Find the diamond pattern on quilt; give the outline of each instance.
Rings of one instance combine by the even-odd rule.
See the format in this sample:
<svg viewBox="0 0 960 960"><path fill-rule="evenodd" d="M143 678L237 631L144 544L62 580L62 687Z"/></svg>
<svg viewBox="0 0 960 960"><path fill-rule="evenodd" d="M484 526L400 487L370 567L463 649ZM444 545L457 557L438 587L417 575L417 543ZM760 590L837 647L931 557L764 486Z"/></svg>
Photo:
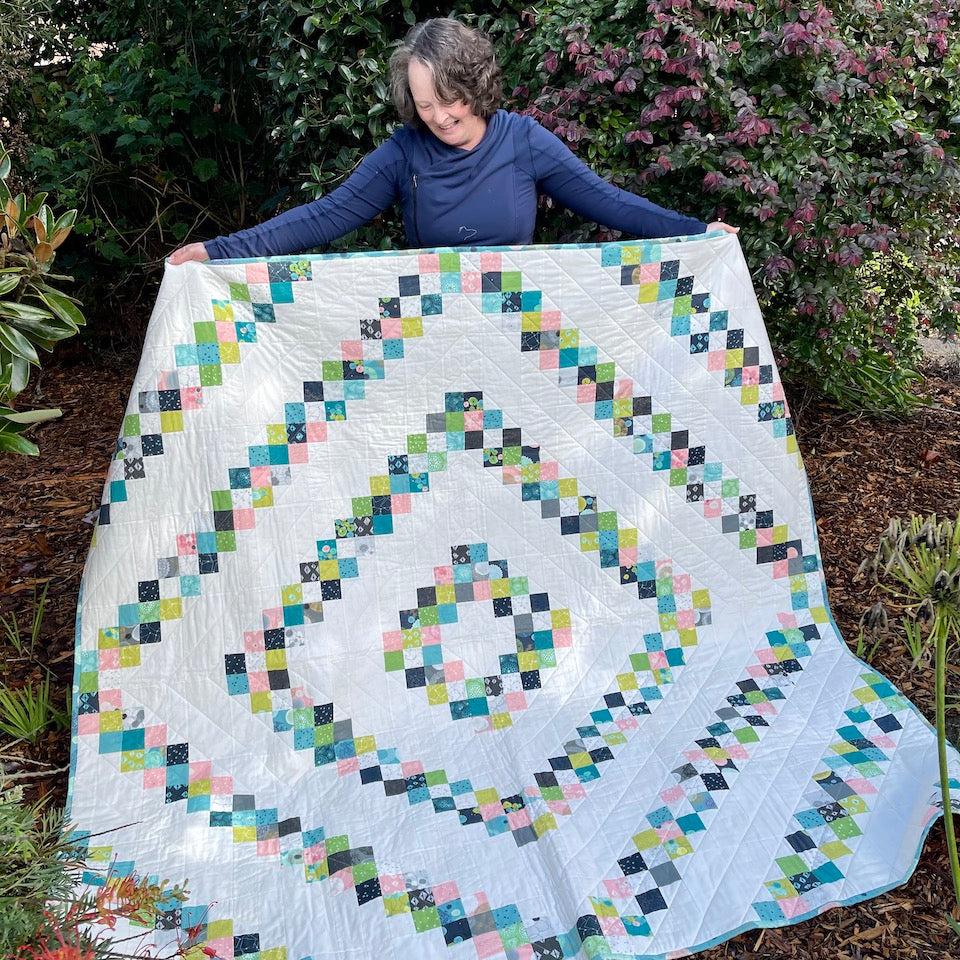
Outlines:
<svg viewBox="0 0 960 960"><path fill-rule="evenodd" d="M490 559L487 543L457 545L451 549L452 565L434 568L434 584L417 590L417 607L399 611L399 629L383 633L385 670L403 672L408 689L424 689L429 705L448 705L452 719L486 718L492 730L512 725L514 713L527 709L527 694L542 687L541 671L556 666L556 650L571 644L570 613L566 608L552 608L546 592L532 592L527 577L510 576L508 561ZM458 606L478 601L490 602L494 618L510 619L516 649L499 656L500 672L482 677L466 677L463 661L444 654L443 627L458 622Z"/></svg>

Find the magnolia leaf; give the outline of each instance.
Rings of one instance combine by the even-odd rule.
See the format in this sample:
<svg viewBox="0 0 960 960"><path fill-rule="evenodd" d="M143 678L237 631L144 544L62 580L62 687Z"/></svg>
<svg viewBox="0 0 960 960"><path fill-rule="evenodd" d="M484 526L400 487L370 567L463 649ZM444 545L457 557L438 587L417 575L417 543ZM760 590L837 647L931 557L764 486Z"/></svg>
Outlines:
<svg viewBox="0 0 960 960"><path fill-rule="evenodd" d="M59 230L55 233L50 241L51 246L55 249L59 247L71 232L70 227L62 230Z"/></svg>
<svg viewBox="0 0 960 960"><path fill-rule="evenodd" d="M40 291L39 296L58 317L78 327L86 324L84 316L71 299L60 293L49 291Z"/></svg>
<svg viewBox="0 0 960 960"><path fill-rule="evenodd" d="M62 416L62 410L59 408L48 408L18 412L10 412L0 409L0 417L17 424L29 425L54 419Z"/></svg>
<svg viewBox="0 0 960 960"><path fill-rule="evenodd" d="M43 263L49 262L54 257L54 249L50 243L42 242L37 244L34 250L34 255L38 262Z"/></svg>
<svg viewBox="0 0 960 960"><path fill-rule="evenodd" d="M29 362L23 358L16 355L11 355L9 390L11 395L15 396L25 389L29 380L30 368Z"/></svg>
<svg viewBox="0 0 960 960"><path fill-rule="evenodd" d="M4 151L0 153L0 180L6 179L10 173L11 169L11 162L8 154Z"/></svg>
<svg viewBox="0 0 960 960"><path fill-rule="evenodd" d="M39 307L18 302L6 301L0 301L0 317L29 320L44 320L49 319L50 315L49 311Z"/></svg>
<svg viewBox="0 0 960 960"><path fill-rule="evenodd" d="M21 278L19 275L13 275L11 276L0 276L0 296L6 295L17 287Z"/></svg>
<svg viewBox="0 0 960 960"><path fill-rule="evenodd" d="M14 327L4 323L0 323L0 342L13 354L38 365L39 359L36 350L30 340Z"/></svg>
<svg viewBox="0 0 960 960"><path fill-rule="evenodd" d="M13 452L28 455L35 456L39 455L39 449L36 444L16 433L0 430L0 452Z"/></svg>

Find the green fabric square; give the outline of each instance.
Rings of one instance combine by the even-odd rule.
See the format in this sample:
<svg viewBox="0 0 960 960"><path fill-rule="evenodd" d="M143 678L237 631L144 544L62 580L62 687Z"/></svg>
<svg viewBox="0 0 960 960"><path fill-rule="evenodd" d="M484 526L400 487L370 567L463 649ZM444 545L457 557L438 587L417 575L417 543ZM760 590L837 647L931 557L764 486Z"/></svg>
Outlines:
<svg viewBox="0 0 960 960"><path fill-rule="evenodd" d="M216 531L216 537L217 551L221 553L226 552L232 552L236 550L236 535L234 531Z"/></svg>
<svg viewBox="0 0 960 960"><path fill-rule="evenodd" d="M135 414L124 416L122 434L125 437L139 436L141 434L140 419L139 415Z"/></svg>
<svg viewBox="0 0 960 960"><path fill-rule="evenodd" d="M213 509L216 511L222 511L231 510L233 506L232 501L231 491L227 490L216 490L211 493Z"/></svg>
<svg viewBox="0 0 960 960"><path fill-rule="evenodd" d="M438 928L440 925L439 913L435 906L424 909L412 911L412 915L416 932L423 932L427 930Z"/></svg>
<svg viewBox="0 0 960 960"><path fill-rule="evenodd" d="M413 434L407 436L407 449L408 453L427 453L427 438L426 434Z"/></svg>
<svg viewBox="0 0 960 960"><path fill-rule="evenodd" d="M230 299L237 301L250 302L251 299L248 285L244 283L230 282L229 285Z"/></svg>
<svg viewBox="0 0 960 960"><path fill-rule="evenodd" d="M343 379L343 361L334 361L324 360L322 363L322 378L326 381L338 381Z"/></svg>
<svg viewBox="0 0 960 960"><path fill-rule="evenodd" d="M798 855L789 856L775 859L777 864L783 872L784 876L789 877L797 875L808 871L808 867L804 860Z"/></svg>
<svg viewBox="0 0 960 960"><path fill-rule="evenodd" d="M501 291L506 292L514 292L522 290L521 273L517 271L510 271L501 273Z"/></svg>
<svg viewBox="0 0 960 960"><path fill-rule="evenodd" d="M217 343L218 339L217 336L216 323L209 321L194 323L195 339L197 343Z"/></svg>
<svg viewBox="0 0 960 960"><path fill-rule="evenodd" d="M671 415L666 413L652 415L652 428L654 433L668 432L671 428Z"/></svg>
<svg viewBox="0 0 960 960"><path fill-rule="evenodd" d="M222 372L219 365L200 365L199 368L200 381L202 386L217 386L222 384Z"/></svg>
<svg viewBox="0 0 960 960"><path fill-rule="evenodd" d="M397 671L404 669L404 657L402 651L389 651L384 653L385 669L388 671Z"/></svg>
<svg viewBox="0 0 960 960"><path fill-rule="evenodd" d="M440 268L442 272L449 272L460 273L460 258L459 254L453 253L441 253L439 256Z"/></svg>

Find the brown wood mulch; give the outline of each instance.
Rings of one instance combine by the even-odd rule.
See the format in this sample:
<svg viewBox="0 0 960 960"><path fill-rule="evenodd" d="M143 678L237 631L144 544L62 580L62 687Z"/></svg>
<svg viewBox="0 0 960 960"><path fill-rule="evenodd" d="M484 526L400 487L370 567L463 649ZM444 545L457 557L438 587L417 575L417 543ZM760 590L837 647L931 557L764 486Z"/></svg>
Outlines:
<svg viewBox="0 0 960 960"><path fill-rule="evenodd" d="M0 484L4 505L0 522L0 603L5 614L17 614L24 624L32 610L34 590L48 583L47 608L38 653L61 680L60 699L71 680L76 595L102 485L138 359L132 354L95 355L82 346L60 353L32 388L30 403L62 406L65 416L42 427L36 437L43 451L39 458L0 457ZM819 536L833 612L849 644L855 645L858 620L866 604L863 584L853 582L856 569L891 517L915 511L955 516L960 508L960 377L956 370L930 369L927 384L936 405L903 423L848 414L794 389L790 398L817 512ZM855 906L835 910L792 927L749 932L703 954L704 958L823 960L881 960L892 956L931 960L960 955L960 942L949 933L942 917L953 901L942 826L932 829L916 872L904 886ZM904 646L895 638L882 645L873 662L932 718L933 678L928 665L912 672ZM69 764L69 733L49 731L27 755L56 769ZM0 679L15 685L42 676L39 664L14 659L9 647L0 653ZM62 772L31 781L31 792L62 804L68 775Z"/></svg>

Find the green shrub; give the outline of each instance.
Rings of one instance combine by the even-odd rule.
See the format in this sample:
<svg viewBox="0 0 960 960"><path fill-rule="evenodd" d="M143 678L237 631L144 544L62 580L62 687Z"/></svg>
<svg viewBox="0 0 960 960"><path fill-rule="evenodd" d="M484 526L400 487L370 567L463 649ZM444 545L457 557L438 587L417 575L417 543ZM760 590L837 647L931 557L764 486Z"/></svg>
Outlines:
<svg viewBox="0 0 960 960"><path fill-rule="evenodd" d="M32 366L39 366L38 348L51 353L57 342L76 334L85 321L77 300L58 291L51 281L64 281L72 278L50 272L57 249L69 235L76 217L75 208L56 217L46 201L47 193L41 193L29 199L23 192L14 197L6 184L12 163L0 143L0 450L36 455L39 448L22 434L30 425L61 415L58 409L17 411L10 404L27 386Z"/></svg>
<svg viewBox="0 0 960 960"><path fill-rule="evenodd" d="M956 0L800 4L778 0L692 0L683 4L666 0L553 0L527 13L505 59L518 103L615 182L708 221L719 218L742 226L739 236L773 337L783 351L787 373L797 368L841 402L859 408L910 408L915 391L910 384L918 328L955 329L960 309L960 178L956 142L960 127L960 3ZM595 234L562 216L549 216L550 229L572 238ZM888 275L885 289L869 291L866 273L878 269Z"/></svg>

